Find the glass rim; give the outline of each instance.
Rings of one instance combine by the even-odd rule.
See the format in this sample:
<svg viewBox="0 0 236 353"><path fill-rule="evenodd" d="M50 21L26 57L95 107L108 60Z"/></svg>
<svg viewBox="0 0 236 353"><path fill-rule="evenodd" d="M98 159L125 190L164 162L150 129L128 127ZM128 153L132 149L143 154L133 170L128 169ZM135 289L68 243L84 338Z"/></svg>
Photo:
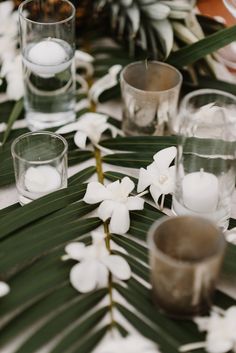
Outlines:
<svg viewBox="0 0 236 353"><path fill-rule="evenodd" d="M196 97L202 95L215 94L221 96L228 97L226 98L231 98L235 103L236 105L236 97L232 94L228 92L226 92L222 90L205 88L203 89L199 89L191 92L185 95L180 103L180 109L178 110L185 109L186 109L187 105L187 101L188 102L194 97Z"/></svg>
<svg viewBox="0 0 236 353"><path fill-rule="evenodd" d="M58 134L48 131L36 131L34 132L30 132L23 134L19 136L12 142L11 147L11 151L12 157L20 160L24 162L30 163L36 165L40 165L49 163L53 161L61 158L67 153L68 149L68 144L65 138L62 136ZM56 139L61 141L63 143L64 147L62 152L55 157L47 160L38 161L34 161L28 160L18 155L18 154L15 150L16 145L22 140L29 136L33 136L35 135L45 135L56 138Z"/></svg>
<svg viewBox="0 0 236 353"><path fill-rule="evenodd" d="M31 20L25 16L24 16L23 12L24 10L24 6L29 3L35 2L35 0L25 0L19 5L18 10L19 16L26 21L30 23L47 26L60 24L65 23L71 20L75 17L76 10L74 5L68 0L61 0L61 2L64 2L70 5L72 12L69 16L62 20L48 23L37 21Z"/></svg>
<svg viewBox="0 0 236 353"><path fill-rule="evenodd" d="M163 94L172 90L181 85L183 81L183 77L181 73L178 69L171 65L160 61L155 60L151 60L146 63L157 64L160 66L168 68L174 72L177 73L179 79L177 84L172 87L165 90L159 90L161 91L155 90L157 91L139 89L132 85L128 83L124 76L125 71L129 69L131 67L136 65L145 64L145 61L140 61L133 62L125 66L122 70L120 74L120 78L130 87L135 91L141 93L147 93L155 95L159 94Z"/></svg>
<svg viewBox="0 0 236 353"><path fill-rule="evenodd" d="M151 227L149 228L147 238L147 242L149 250L149 257L152 251L155 257L159 257L164 261L176 267L187 268L192 268L198 266L202 264L206 264L210 262L216 258L220 252L221 249L224 250L226 246L226 240L224 236L222 231L211 221L209 219L198 216L185 215L181 216L164 216L159 219L153 223ZM219 236L220 242L220 246L215 253L204 258L193 262L188 261L178 260L170 256L159 249L156 245L153 238L154 238L155 231L160 225L164 223L172 220L176 218L176 217L181 218L192 218L206 221L214 227L217 232Z"/></svg>

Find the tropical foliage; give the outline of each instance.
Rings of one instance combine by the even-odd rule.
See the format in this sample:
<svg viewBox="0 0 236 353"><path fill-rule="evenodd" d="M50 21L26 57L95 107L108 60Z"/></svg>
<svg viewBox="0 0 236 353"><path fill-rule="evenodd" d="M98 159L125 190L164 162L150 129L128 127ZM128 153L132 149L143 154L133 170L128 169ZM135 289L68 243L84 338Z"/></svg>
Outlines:
<svg viewBox="0 0 236 353"><path fill-rule="evenodd" d="M124 235L111 234L108 222L103 222L93 214L97 204L89 205L82 201L90 178L95 178L102 183L121 179L132 172L131 178L137 187L137 169L149 165L153 160L153 155L164 148L177 145L177 140L175 136L159 137L117 137L113 139L107 130L100 145L107 150L105 155L98 146L89 146L84 150L79 150L74 141L74 132L65 135L69 145L69 166L79 164L81 170L69 179L68 188L54 192L23 207L15 204L0 211L1 224L0 235L0 280L10 284L10 293L0 299L0 322L1 352L11 343L15 341L17 353L32 353L44 348L52 353L90 353L107 333L116 330L124 337L131 331L135 330L158 345L162 352L178 352L179 347L186 344L203 340L205 334L199 333L196 323L189 321L177 322L165 316L154 307L151 298L149 275L148 250L146 243L147 231L153 222L164 215L160 210L151 205L149 195L147 196L144 209L140 211L131 211L131 224L128 233ZM111 253L123 257L128 263L132 271L132 277L126 282L116 281L110 273L108 286L83 294L76 291L69 282L69 274L75 260L62 261L61 257L65 254L65 246L73 241L78 241L87 245L91 244L91 232L100 226L104 228L107 247ZM0 187L14 183L13 167L10 151L11 143L15 137L27 131L25 128L11 130L13 122L24 117L22 99L16 103L10 101L0 104L1 122L7 123L7 129L0 134L1 145L0 150ZM171 64L184 68L234 40L236 33L236 26L212 34L204 39L171 53L167 59ZM124 16L124 29L135 35L140 42L142 34L137 31L137 17L142 29L148 16L157 12L150 10L150 2L142 1L122 1L110 2L105 1L95 2L97 6L109 8L119 16ZM124 65L131 60L122 46L113 49L106 47L92 48L91 52L95 58L94 65L96 78L105 73L112 64ZM171 22L176 33L174 22L179 24L187 18L187 8L173 8L174 1L153 1L151 6L161 6L166 17L151 19L153 36L159 34L162 24ZM234 245L228 244L223 274L231 279L235 278L236 270L235 258L236 250ZM205 76L198 75L195 87L207 85L214 87L224 85L225 90L235 93L235 85L214 80L206 81ZM235 300L217 290L213 304L225 309L235 304ZM118 93L118 85L102 92L99 97L99 101L106 101ZM155 41L165 57L171 50L162 43ZM120 123L110 116L105 122L120 129ZM110 250L109 245L112 241L127 251ZM93 103L90 108L81 109L77 113L78 122L82 114L95 108ZM165 206L169 208L171 204L171 196L165 198ZM87 98L87 94L78 96L78 100ZM185 79L185 87L193 82ZM235 227L235 221L231 219L230 227ZM118 16L112 20L117 27ZM183 6L184 1L175 1ZM147 29L144 35L150 35Z"/></svg>

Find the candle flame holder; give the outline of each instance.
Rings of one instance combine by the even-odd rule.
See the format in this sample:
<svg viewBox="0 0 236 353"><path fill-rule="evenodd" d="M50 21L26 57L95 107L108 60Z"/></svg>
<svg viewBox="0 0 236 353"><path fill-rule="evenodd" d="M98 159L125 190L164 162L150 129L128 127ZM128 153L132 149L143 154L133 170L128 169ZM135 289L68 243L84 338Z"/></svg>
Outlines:
<svg viewBox="0 0 236 353"><path fill-rule="evenodd" d="M232 95L225 92L214 90L199 90L187 95L183 100L180 109L178 123L179 138L178 140L176 164L176 182L172 205L172 209L176 215L196 215L208 218L214 222L225 230L227 229L231 210L231 199L235 185L235 150L236 128L236 98Z"/></svg>
<svg viewBox="0 0 236 353"><path fill-rule="evenodd" d="M61 136L50 132L45 131L41 132L27 133L14 140L11 147L12 157L13 157L16 185L18 192L19 201L22 206L51 192L67 187L67 157L68 145L65 139Z"/></svg>
<svg viewBox="0 0 236 353"><path fill-rule="evenodd" d="M172 317L182 319L191 317L195 315L205 314L211 306L213 294L225 251L226 242L220 229L208 220L199 217L187 216L180 217L166 217L154 223L149 232L148 241L150 252L151 280L153 288L153 299L161 311Z"/></svg>

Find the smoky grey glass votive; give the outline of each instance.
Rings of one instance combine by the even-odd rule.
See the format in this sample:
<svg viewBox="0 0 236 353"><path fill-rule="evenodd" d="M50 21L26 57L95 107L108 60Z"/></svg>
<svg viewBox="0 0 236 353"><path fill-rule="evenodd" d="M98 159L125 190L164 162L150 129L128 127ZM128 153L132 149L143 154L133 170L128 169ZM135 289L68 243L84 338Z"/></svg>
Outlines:
<svg viewBox="0 0 236 353"><path fill-rule="evenodd" d="M177 115L177 107L180 90L182 82L182 75L177 69L170 65L156 61L145 62L141 61L130 64L123 69L120 80L121 84L121 90L123 102L123 115L122 128L125 134L130 136L141 135L162 135L174 132L174 121Z"/></svg>
<svg viewBox="0 0 236 353"><path fill-rule="evenodd" d="M151 278L153 289L153 299L161 311L174 318L188 318L197 315L206 313L212 304L212 299L215 287L225 252L226 242L220 229L207 219L193 216L182 216L180 217L165 217L161 220L154 223L150 229L148 239L150 254Z"/></svg>

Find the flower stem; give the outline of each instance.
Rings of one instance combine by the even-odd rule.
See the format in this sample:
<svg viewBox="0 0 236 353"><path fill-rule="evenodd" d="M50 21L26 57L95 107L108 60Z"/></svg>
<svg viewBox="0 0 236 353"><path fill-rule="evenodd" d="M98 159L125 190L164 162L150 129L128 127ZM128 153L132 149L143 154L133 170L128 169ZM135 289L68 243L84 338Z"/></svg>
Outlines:
<svg viewBox="0 0 236 353"><path fill-rule="evenodd" d="M164 206L165 194L162 194L161 199L160 211L163 211Z"/></svg>
<svg viewBox="0 0 236 353"><path fill-rule="evenodd" d="M104 175L102 165L102 159L101 152L98 147L94 147L94 154L96 162L96 169L98 177L98 181L103 184L104 184ZM110 304L109 306L110 308L111 324L111 328L115 327L115 323L113 309L114 305L112 287L112 275L110 272L109 276L108 287L109 300ZM111 247L110 245L111 237L109 229L109 225L108 221L107 221L103 223L104 230L106 246L109 252L110 254L111 252Z"/></svg>

